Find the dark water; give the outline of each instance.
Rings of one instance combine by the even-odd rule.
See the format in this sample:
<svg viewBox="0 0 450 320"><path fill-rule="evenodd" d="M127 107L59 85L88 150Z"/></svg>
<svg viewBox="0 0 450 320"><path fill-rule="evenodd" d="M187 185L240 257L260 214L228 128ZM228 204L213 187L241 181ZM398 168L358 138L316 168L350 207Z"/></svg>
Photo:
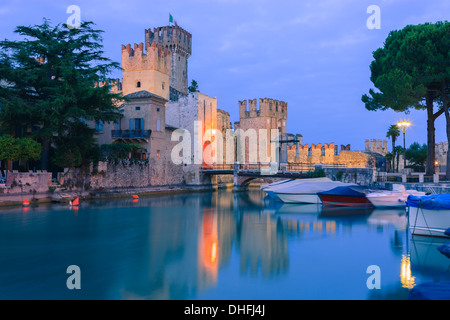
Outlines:
<svg viewBox="0 0 450 320"><path fill-rule="evenodd" d="M67 206L55 205L0 210L0 299L76 299L253 300L305 300L315 299L328 300L407 299L410 288L420 283L450 280L450 260L438 252L436 248L445 241L428 238L411 238L407 229L407 219L403 210L325 210L315 205L285 205L265 199L261 192L237 193L221 192L145 198L136 203L131 200L108 200L83 202L79 210L71 210ZM66 283L68 278L67 269L71 264L80 267L81 290L68 290ZM366 282L372 274L367 272L368 266L378 266L381 289L369 289Z"/></svg>

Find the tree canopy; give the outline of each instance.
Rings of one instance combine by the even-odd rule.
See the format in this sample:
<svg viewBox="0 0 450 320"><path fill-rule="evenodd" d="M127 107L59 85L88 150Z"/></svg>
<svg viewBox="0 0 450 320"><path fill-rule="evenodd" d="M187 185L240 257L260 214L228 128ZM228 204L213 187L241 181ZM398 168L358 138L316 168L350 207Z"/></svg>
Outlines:
<svg viewBox="0 0 450 320"><path fill-rule="evenodd" d="M95 132L89 128L88 122L101 120L105 122L114 121L122 116L116 106L118 101L123 100L122 95L111 93L111 84L115 80L108 78L112 71L120 68L119 64L105 57L102 48L102 31L94 29L92 22L83 22L79 29L69 29L67 25L52 26L48 20L44 20L43 24L32 26L18 26L15 31L23 40L12 41L6 40L0 42L0 81L7 85L0 86L0 120L3 131L15 135L22 135L31 126L39 124L40 128L31 135L42 143L42 169L46 169L49 162L49 150L51 144L64 145L72 145L74 126L80 135L78 141L82 146L79 151L91 149ZM81 157L85 159L89 153L82 153Z"/></svg>
<svg viewBox="0 0 450 320"><path fill-rule="evenodd" d="M427 158L427 147L424 143L424 145L420 145L418 142L414 142L407 150L406 148L406 158L412 165L419 166L424 166Z"/></svg>

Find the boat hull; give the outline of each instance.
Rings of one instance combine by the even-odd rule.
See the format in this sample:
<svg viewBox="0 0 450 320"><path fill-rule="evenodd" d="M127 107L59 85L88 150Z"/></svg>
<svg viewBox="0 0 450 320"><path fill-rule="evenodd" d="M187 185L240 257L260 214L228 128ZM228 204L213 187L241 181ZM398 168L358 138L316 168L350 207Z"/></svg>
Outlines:
<svg viewBox="0 0 450 320"><path fill-rule="evenodd" d="M409 218L409 225L412 235L428 236L450 238L443 233L450 227L450 210L433 210L407 206Z"/></svg>
<svg viewBox="0 0 450 320"><path fill-rule="evenodd" d="M405 208L406 204L407 196L406 196L402 194L398 194L396 195L374 196L367 196L367 198L373 205L374 206L380 208L384 207L389 208Z"/></svg>
<svg viewBox="0 0 450 320"><path fill-rule="evenodd" d="M282 201L286 203L299 204L321 204L322 202L317 194L289 194L277 193L277 195Z"/></svg>
<svg viewBox="0 0 450 320"><path fill-rule="evenodd" d="M324 206L335 206L358 207L373 207L372 203L365 197L367 196L353 196L333 195L321 195L319 196Z"/></svg>

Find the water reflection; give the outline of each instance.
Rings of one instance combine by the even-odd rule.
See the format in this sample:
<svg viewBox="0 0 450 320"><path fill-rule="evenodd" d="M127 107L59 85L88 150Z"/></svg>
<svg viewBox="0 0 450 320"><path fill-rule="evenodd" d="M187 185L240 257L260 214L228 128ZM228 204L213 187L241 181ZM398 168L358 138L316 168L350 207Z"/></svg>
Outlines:
<svg viewBox="0 0 450 320"><path fill-rule="evenodd" d="M396 279L407 236L407 221L403 211L389 210L323 208L319 205L287 205L265 199L261 192L236 193L227 190L222 192L141 198L138 202L128 199L83 202L77 212L63 205L41 205L27 210L17 209L2 210L0 217L0 299L161 299L232 298L222 295L227 291L246 299L257 296L264 299L292 298L297 299L319 298L360 299L366 296L364 272L368 265L388 259ZM64 287L66 279L65 269L72 264L80 265L83 276L82 292L70 292ZM411 251L411 274L419 272L416 267L419 251ZM380 245L380 241L387 238L391 253ZM400 287L394 283L392 292L397 292ZM335 281L342 276L346 285ZM362 277L353 278L363 269ZM401 278L403 283L403 266L402 259ZM329 270L330 263L337 269Z"/></svg>
<svg viewBox="0 0 450 320"><path fill-rule="evenodd" d="M450 259L439 252L437 248L443 244L448 243L448 239L443 238L416 236L412 236L410 243L411 261L411 273L416 277L421 277L421 283L432 282L439 282L450 281Z"/></svg>

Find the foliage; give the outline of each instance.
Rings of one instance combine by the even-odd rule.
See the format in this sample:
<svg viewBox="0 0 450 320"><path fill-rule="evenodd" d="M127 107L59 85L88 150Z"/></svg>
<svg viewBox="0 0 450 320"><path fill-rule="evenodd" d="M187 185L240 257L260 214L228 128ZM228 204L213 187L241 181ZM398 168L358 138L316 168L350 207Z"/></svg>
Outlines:
<svg viewBox="0 0 450 320"><path fill-rule="evenodd" d="M71 145L73 126L83 135L78 138L85 145L77 151L70 147L70 152L64 149L58 157L61 161L64 154L70 153L75 163L79 162L77 153L80 152L84 163L89 155L86 150L92 150L94 131L88 130L88 121L101 120L105 122L114 121L122 116L116 106L118 101L124 100L120 95L111 93L111 81L108 76L112 71L120 69L120 65L103 56L101 31L94 29L92 22L84 22L79 29L69 29L67 25L51 26L48 20L44 20L43 24L34 26L18 26L14 32L24 40L8 41L0 41L0 80L12 85L0 87L0 102L2 106L0 116L1 128L10 133L23 132L25 128L38 124L41 125L41 130L34 132L32 137L38 139L42 144L42 168L47 169L50 146L54 143L58 145ZM106 84L102 86L95 85L101 82ZM78 130L81 127L87 130Z"/></svg>
<svg viewBox="0 0 450 320"><path fill-rule="evenodd" d="M322 167L318 166L316 166L314 171L308 172L308 177L311 178L317 178L326 177L326 175L325 171Z"/></svg>
<svg viewBox="0 0 450 320"><path fill-rule="evenodd" d="M427 158L427 146L426 144L420 145L419 143L415 142L406 150L406 159L412 164L416 166L424 166L426 162Z"/></svg>
<svg viewBox="0 0 450 320"><path fill-rule="evenodd" d="M30 160L38 160L40 157L42 149L41 145L35 141L29 138L15 138L9 135L0 136L0 161L10 161L15 162L21 160L27 161Z"/></svg>
<svg viewBox="0 0 450 320"><path fill-rule="evenodd" d="M129 143L113 143L115 144L102 145L100 148L100 152L102 156L108 159L126 159L128 158L130 153L132 154L140 150L143 150L144 148L138 145Z"/></svg>
<svg viewBox="0 0 450 320"><path fill-rule="evenodd" d="M188 91L191 93L196 92L200 91L199 90L198 84L196 80L192 80L191 86L188 87Z"/></svg>

